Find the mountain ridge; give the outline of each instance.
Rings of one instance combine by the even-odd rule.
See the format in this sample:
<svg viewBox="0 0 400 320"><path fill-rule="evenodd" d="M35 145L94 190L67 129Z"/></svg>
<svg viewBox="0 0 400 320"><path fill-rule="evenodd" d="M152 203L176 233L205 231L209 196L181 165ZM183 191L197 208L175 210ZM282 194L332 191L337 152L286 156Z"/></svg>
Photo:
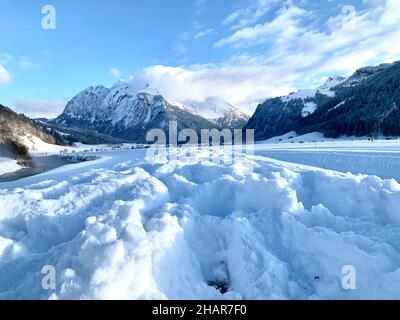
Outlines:
<svg viewBox="0 0 400 320"><path fill-rule="evenodd" d="M296 131L299 135L317 131L322 133L327 137L338 137L342 135L352 136L400 135L400 86L400 61L389 64L382 64L375 67L366 67L356 70L354 74L347 78L329 78L325 84L315 89L303 90L281 97L271 98L266 100L258 106L255 112L244 129L255 129L255 140L266 140L275 136L279 136L291 131Z"/></svg>
<svg viewBox="0 0 400 320"><path fill-rule="evenodd" d="M170 103L160 94L158 90L149 86L141 90L134 90L129 82L119 81L110 89L100 85L83 90L69 102L60 116L49 122L54 125L70 128L74 127L91 130L114 137L134 142L145 142L146 134L151 129L156 129L168 130L170 121L177 121L179 130L189 128L199 131L203 129L219 129L224 126L235 128L242 127L246 124L249 117L232 105L227 104L219 108L224 110L217 119L209 119L203 116L202 110L199 106Z"/></svg>

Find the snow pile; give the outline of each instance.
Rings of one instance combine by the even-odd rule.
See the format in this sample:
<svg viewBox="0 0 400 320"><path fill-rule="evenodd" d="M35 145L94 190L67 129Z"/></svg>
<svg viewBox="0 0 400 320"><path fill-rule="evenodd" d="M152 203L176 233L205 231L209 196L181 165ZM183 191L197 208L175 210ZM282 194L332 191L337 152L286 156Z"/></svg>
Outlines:
<svg viewBox="0 0 400 320"><path fill-rule="evenodd" d="M0 157L0 175L2 175L6 173L15 171L20 169L21 167L17 162L17 160L12 159L8 158Z"/></svg>
<svg viewBox="0 0 400 320"><path fill-rule="evenodd" d="M226 150L199 150L191 157L174 157L169 162L162 156L147 162L142 149L116 153L100 164L96 162L62 175L56 172L15 185L5 184L0 192L0 298L105 299L113 298L132 299L279 299L398 298L400 294L400 184L393 180L384 180L371 176L347 174L280 162L257 154L254 158L238 151L233 163L216 163L205 160L213 156L226 157ZM355 266L357 273L357 290L343 290L341 269L347 265ZM56 290L44 290L41 285L43 265L53 265L57 272ZM173 152L182 155L189 151L183 148Z"/></svg>

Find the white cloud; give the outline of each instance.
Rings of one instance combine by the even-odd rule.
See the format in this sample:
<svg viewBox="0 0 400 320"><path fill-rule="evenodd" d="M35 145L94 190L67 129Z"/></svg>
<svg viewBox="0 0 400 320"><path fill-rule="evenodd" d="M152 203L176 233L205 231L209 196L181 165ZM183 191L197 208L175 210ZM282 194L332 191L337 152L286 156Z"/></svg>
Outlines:
<svg viewBox="0 0 400 320"><path fill-rule="evenodd" d="M37 63L31 61L26 57L22 57L18 63L19 68L24 71L34 71L40 68L40 65Z"/></svg>
<svg viewBox="0 0 400 320"><path fill-rule="evenodd" d="M214 29L210 28L202 31L197 32L194 36L195 38L196 39L202 38L212 33Z"/></svg>
<svg viewBox="0 0 400 320"><path fill-rule="evenodd" d="M293 88L282 82L278 84L274 84L274 79L279 78L283 80L286 76L279 70L267 66L262 67L255 65L239 65L239 61L235 66L234 64L214 65L195 65L189 66L171 67L159 65L150 67L132 77L131 81L132 85L136 85L138 90L148 83L155 87L169 100L173 102L187 103L188 101L199 102L203 102L209 98L216 98L225 100L240 107L245 111L252 112L261 99L271 95L277 95L289 93Z"/></svg>
<svg viewBox="0 0 400 320"><path fill-rule="evenodd" d="M55 117L62 113L68 101L58 100L18 100L14 105L14 109L18 112L23 113L28 116L34 118L38 118L42 117L51 118Z"/></svg>
<svg viewBox="0 0 400 320"><path fill-rule="evenodd" d="M400 31L400 2L396 0L387 0L383 2L379 1L381 5L358 12L350 12L351 16L346 16L344 12L327 20L324 31L310 19L312 13L290 4L282 9L272 21L252 27L247 27L237 31L231 35L218 41L214 46L219 47L227 45L239 48L257 45L265 47L266 54L264 63L288 63L298 67L317 69L326 67L327 71L340 71L354 69L366 63L378 61L379 59L391 57L396 58L400 52L396 39ZM347 61L353 63L355 54L360 60L355 64L342 65L339 69L331 68L340 62L346 61L346 56L353 57Z"/></svg>
<svg viewBox="0 0 400 320"><path fill-rule="evenodd" d="M400 42L395 40L400 38L400 1L386 0L383 4L360 11L349 20L341 12L327 21L323 28L312 21L314 14L287 2L272 21L252 27L247 27L237 31L222 45L234 45L238 54L219 64L208 64L171 67L159 65L144 69L131 80L141 87L146 83L150 83L170 100L184 103L188 101L202 102L208 98L219 98L234 104L251 113L258 102L270 96L279 96L307 86L314 87L322 83L328 75L349 75L360 67L385 62L391 62L400 58ZM257 44L259 55L248 55L245 48L236 46L238 42L250 45Z"/></svg>
<svg viewBox="0 0 400 320"><path fill-rule="evenodd" d="M205 10L205 5L207 1L208 0L196 0L195 3L196 15L198 15L204 12Z"/></svg>
<svg viewBox="0 0 400 320"><path fill-rule="evenodd" d="M113 67L109 69L109 71L110 75L117 79L121 79L122 77L122 72L117 68Z"/></svg>
<svg viewBox="0 0 400 320"><path fill-rule="evenodd" d="M186 42L191 38L192 34L191 32L187 31L182 33L178 36L178 37L177 41L174 46L173 49L176 54L180 55L184 54L188 52L188 49L186 45Z"/></svg>
<svg viewBox="0 0 400 320"><path fill-rule="evenodd" d="M180 42L176 44L174 48L174 52L178 54L185 54L188 50L186 46L183 42Z"/></svg>
<svg viewBox="0 0 400 320"><path fill-rule="evenodd" d="M232 25L231 28L234 29L239 29L249 25L256 22L268 12L279 0L258 0L253 2L245 7L238 9L233 12L223 21L223 25Z"/></svg>
<svg viewBox="0 0 400 320"><path fill-rule="evenodd" d="M1 64L0 65L0 85L7 84L11 81L11 76L7 69Z"/></svg>
<svg viewBox="0 0 400 320"><path fill-rule="evenodd" d="M383 62L389 62L400 59L400 42L395 40L400 38L400 1L394 0L369 0L365 9L357 12L343 10L340 14L327 20L325 25L315 23L316 14L295 6L290 1L281 9L273 20L266 23L244 28L217 42L216 47L230 45L240 51L252 46L260 52L258 56L253 56L249 61L260 66L272 66L273 71L285 71L299 82L303 82L305 77L321 78L321 76L341 74L349 75L358 68ZM273 83L282 83L282 78L276 78Z"/></svg>
<svg viewBox="0 0 400 320"><path fill-rule="evenodd" d="M285 37L290 36L292 37L299 36L302 30L299 26L300 19L308 15L308 11L295 6L289 5L289 6L282 8L279 12L278 16L272 21L257 25L253 27L245 27L235 32L231 35L218 41L214 46L219 47L226 45L232 45L240 47L251 44L256 44L265 41L272 36L277 37Z"/></svg>
<svg viewBox="0 0 400 320"><path fill-rule="evenodd" d="M6 65L13 60L13 56L9 54L1 54L0 57L0 64L4 66Z"/></svg>

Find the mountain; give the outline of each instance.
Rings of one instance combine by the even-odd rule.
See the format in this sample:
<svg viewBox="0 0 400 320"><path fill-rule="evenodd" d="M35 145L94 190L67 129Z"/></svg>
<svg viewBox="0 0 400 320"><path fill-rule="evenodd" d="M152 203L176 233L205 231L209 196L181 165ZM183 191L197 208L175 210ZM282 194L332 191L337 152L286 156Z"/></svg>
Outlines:
<svg viewBox="0 0 400 320"><path fill-rule="evenodd" d="M125 140L109 136L109 135L102 134L92 130L76 128L68 128L58 125L53 124L51 120L45 119L34 119L34 121L53 134L58 136L58 138L63 144L70 145L77 142L90 145L93 144L118 144L126 142Z"/></svg>
<svg viewBox="0 0 400 320"><path fill-rule="evenodd" d="M204 129L217 128L216 124L202 117L192 109L178 104L171 104L155 89L149 87L137 92L129 82L120 81L110 89L101 86L91 87L81 92L70 101L61 115L51 122L54 125L70 128L75 128L91 130L128 141L137 142L145 142L146 133L151 129L158 128L168 131L169 121L178 121L178 130L189 128L197 130Z"/></svg>
<svg viewBox="0 0 400 320"><path fill-rule="evenodd" d="M400 136L400 61L389 64L382 64L376 67L367 67L357 70L350 78L329 78L323 86L313 90L304 90L282 97L268 99L257 107L256 111L244 129L255 129L255 140L263 140L284 134L290 131L296 131L299 135L317 131L322 133L327 137L338 137L342 135L355 136L372 136L380 134L388 136Z"/></svg>
<svg viewBox="0 0 400 320"><path fill-rule="evenodd" d="M52 144L61 143L57 136L54 135L39 124L33 121L27 117L21 114L18 114L10 109L0 104L0 151L1 155L10 157L27 156L28 151L25 142L28 136L33 136L38 138L45 142Z"/></svg>
<svg viewBox="0 0 400 320"><path fill-rule="evenodd" d="M198 114L214 123L221 128L238 129L242 129L247 123L250 118L248 115L236 107L226 102L215 99L208 99L201 103L190 103L190 107Z"/></svg>

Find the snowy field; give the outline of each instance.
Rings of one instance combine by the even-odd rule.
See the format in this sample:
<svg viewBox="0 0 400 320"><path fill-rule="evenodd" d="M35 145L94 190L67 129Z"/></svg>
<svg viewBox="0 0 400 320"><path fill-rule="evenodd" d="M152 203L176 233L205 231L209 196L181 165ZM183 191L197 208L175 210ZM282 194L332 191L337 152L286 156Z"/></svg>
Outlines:
<svg viewBox="0 0 400 320"><path fill-rule="evenodd" d="M328 139L324 137L319 133L315 133L299 136L294 133L288 133L288 134L268 140L263 144L256 145L257 154L283 161L317 167L327 169L358 174L376 175L384 179L395 179L400 182L400 140L392 140L380 139L371 141L366 138L355 138Z"/></svg>
<svg viewBox="0 0 400 320"><path fill-rule="evenodd" d="M0 175L10 172L12 172L20 169L21 167L22 166L18 165L17 160L12 159L3 157L0 157Z"/></svg>
<svg viewBox="0 0 400 320"><path fill-rule="evenodd" d="M368 155L370 159L379 154L389 161L394 177L400 177L395 159L398 144L385 141L372 147L368 140L364 148L360 142L356 154L349 151L356 147L349 142L315 148L314 144L273 144L257 145L254 157L238 150L233 163L215 163L205 160L210 154L225 159L227 154L220 149L199 151L193 156L169 160L159 157L150 162L145 159L146 149L103 153L101 159L62 167L44 174L0 185L0 298L86 299L319 299L400 298L400 184L393 179L384 180L371 174L380 174L372 171L367 175L345 174L352 162L360 163L360 155ZM44 265L54 266L57 273L55 290L44 290L41 284L43 276L41 272ZM345 290L342 286L342 268L349 265L356 269L356 290ZM357 167L362 173L364 165L369 171L373 169L366 161ZM185 153L184 148L171 153ZM323 169L309 166L328 167Z"/></svg>

